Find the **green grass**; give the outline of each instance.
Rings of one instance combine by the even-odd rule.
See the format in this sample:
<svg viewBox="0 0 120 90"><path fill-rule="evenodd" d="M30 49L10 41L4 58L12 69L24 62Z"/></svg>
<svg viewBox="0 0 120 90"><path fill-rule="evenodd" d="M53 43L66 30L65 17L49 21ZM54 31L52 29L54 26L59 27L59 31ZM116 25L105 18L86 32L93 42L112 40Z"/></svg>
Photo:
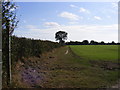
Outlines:
<svg viewBox="0 0 120 90"><path fill-rule="evenodd" d="M101 65L93 67L90 65L95 65L98 63L92 63L90 64L89 60L101 61L99 60L116 62L117 60L117 49L118 47L113 45L109 46L103 45L99 45L97 46L93 45L89 46L89 45L80 46L74 45L75 46L70 46L72 50L75 54L80 56L81 57L77 57L71 53L70 49L69 52L67 55L64 54L68 48L66 47L59 49L58 50L55 54L56 54L58 59L57 61L52 63L52 67L60 67L59 69L57 68L53 69L55 70L50 71L51 79L48 80L48 83L45 83L46 87L61 87L84 88L99 88L108 87L114 84L118 78L118 70L105 70L99 66L101 66Z"/></svg>
<svg viewBox="0 0 120 90"><path fill-rule="evenodd" d="M75 54L80 56L82 58L90 60L99 60L112 61L116 62L118 59L118 46L116 45L72 45L70 46L72 50Z"/></svg>
<svg viewBox="0 0 120 90"><path fill-rule="evenodd" d="M74 58L74 61L72 60L74 63L79 63L79 66L84 66L85 69L81 70L81 74L82 72L83 74L82 78L85 79L83 78L89 77L88 80L84 81L84 83L88 83L89 84L85 86L88 87L100 87L109 86L113 84L117 79L118 81L118 71L120 70L110 70L108 69L107 71L107 66L113 68L117 66L113 63L118 63L118 45L71 45L70 47L72 51L75 55L81 57L79 58ZM90 63L90 61L95 61L95 63ZM105 64L105 67L101 69L101 66L104 66ZM95 83L96 81L96 85L93 85L93 83ZM105 70L103 69L105 68L106 70ZM104 63L107 62L106 64ZM92 67L93 66L95 67Z"/></svg>

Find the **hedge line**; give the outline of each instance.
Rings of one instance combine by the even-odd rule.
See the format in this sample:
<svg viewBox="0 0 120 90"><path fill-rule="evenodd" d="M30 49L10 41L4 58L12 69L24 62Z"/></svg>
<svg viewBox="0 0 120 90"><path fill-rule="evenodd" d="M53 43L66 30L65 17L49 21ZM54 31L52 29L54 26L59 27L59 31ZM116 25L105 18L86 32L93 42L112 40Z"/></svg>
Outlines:
<svg viewBox="0 0 120 90"><path fill-rule="evenodd" d="M12 62L17 61L21 59L23 58L21 57L27 57L25 58L32 56L40 57L41 54L45 52L53 50L55 48L57 48L61 46L59 43L55 42L47 41L37 40L25 38L24 37L20 38L15 36L10 37L12 38L11 41L11 50Z"/></svg>

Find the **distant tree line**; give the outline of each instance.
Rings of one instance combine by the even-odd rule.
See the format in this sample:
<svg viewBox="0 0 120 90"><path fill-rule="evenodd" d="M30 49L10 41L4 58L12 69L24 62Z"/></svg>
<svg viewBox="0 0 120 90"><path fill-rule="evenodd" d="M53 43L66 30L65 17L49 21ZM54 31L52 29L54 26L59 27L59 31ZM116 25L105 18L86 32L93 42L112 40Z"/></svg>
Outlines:
<svg viewBox="0 0 120 90"><path fill-rule="evenodd" d="M41 54L45 52L51 51L55 48L61 47L61 45L60 44L56 42L46 41L38 40L30 39L23 37L19 38L21 37L12 36L11 45L11 51L12 61L13 63L19 61L17 60L22 60L24 56L24 58L25 58L33 56L38 57L40 58Z"/></svg>
<svg viewBox="0 0 120 90"><path fill-rule="evenodd" d="M83 40L82 42L78 41L74 41L66 42L66 45L120 45L120 43L115 43L114 41L106 43L103 41L99 42L92 40L90 42L87 40Z"/></svg>

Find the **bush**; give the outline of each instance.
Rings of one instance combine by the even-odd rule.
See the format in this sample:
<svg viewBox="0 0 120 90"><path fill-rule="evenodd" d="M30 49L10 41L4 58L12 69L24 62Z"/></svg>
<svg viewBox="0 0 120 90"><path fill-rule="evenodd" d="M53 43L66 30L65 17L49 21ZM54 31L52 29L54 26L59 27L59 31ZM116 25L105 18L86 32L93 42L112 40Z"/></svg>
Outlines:
<svg viewBox="0 0 120 90"><path fill-rule="evenodd" d="M12 62L17 62L18 60L22 60L23 57L27 58L28 57L33 56L40 57L40 56L42 53L50 51L54 49L55 48L57 48L61 46L59 43L55 42L47 41L37 40L25 38L21 37L23 38L21 38L14 36L10 37L12 38L11 43L11 48Z"/></svg>

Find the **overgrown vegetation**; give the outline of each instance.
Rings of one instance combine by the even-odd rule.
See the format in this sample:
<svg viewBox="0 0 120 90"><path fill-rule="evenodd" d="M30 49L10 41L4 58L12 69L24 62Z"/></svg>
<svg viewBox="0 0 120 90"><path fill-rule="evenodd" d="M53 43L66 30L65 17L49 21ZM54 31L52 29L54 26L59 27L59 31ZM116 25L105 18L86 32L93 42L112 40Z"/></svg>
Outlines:
<svg viewBox="0 0 120 90"><path fill-rule="evenodd" d="M42 53L50 51L54 49L55 48L57 48L61 46L60 44L56 42L46 41L39 40L29 39L23 37L19 38L15 36L12 36L12 38L11 43L12 41L11 46L11 51L12 59L12 63L19 61L17 60L22 60L24 56L24 58L32 57L33 56L41 58L40 57L40 56Z"/></svg>
<svg viewBox="0 0 120 90"><path fill-rule="evenodd" d="M25 61L25 59L32 57L41 58L41 54L43 54L43 53L51 51L55 48L61 47L61 45L59 43L55 42L47 41L39 40L31 39L23 37L21 37L11 36L11 58L12 62L11 60L12 63L12 73L14 73L13 71L14 71L13 69L14 67L17 63L19 61L24 63ZM5 64L4 63L3 65L3 69L4 73L3 80L3 87L8 87L7 82L7 72L5 72L6 67L7 68ZM7 52L8 54L10 53L8 52ZM5 63L6 59L4 62ZM8 58L9 60L9 57Z"/></svg>

